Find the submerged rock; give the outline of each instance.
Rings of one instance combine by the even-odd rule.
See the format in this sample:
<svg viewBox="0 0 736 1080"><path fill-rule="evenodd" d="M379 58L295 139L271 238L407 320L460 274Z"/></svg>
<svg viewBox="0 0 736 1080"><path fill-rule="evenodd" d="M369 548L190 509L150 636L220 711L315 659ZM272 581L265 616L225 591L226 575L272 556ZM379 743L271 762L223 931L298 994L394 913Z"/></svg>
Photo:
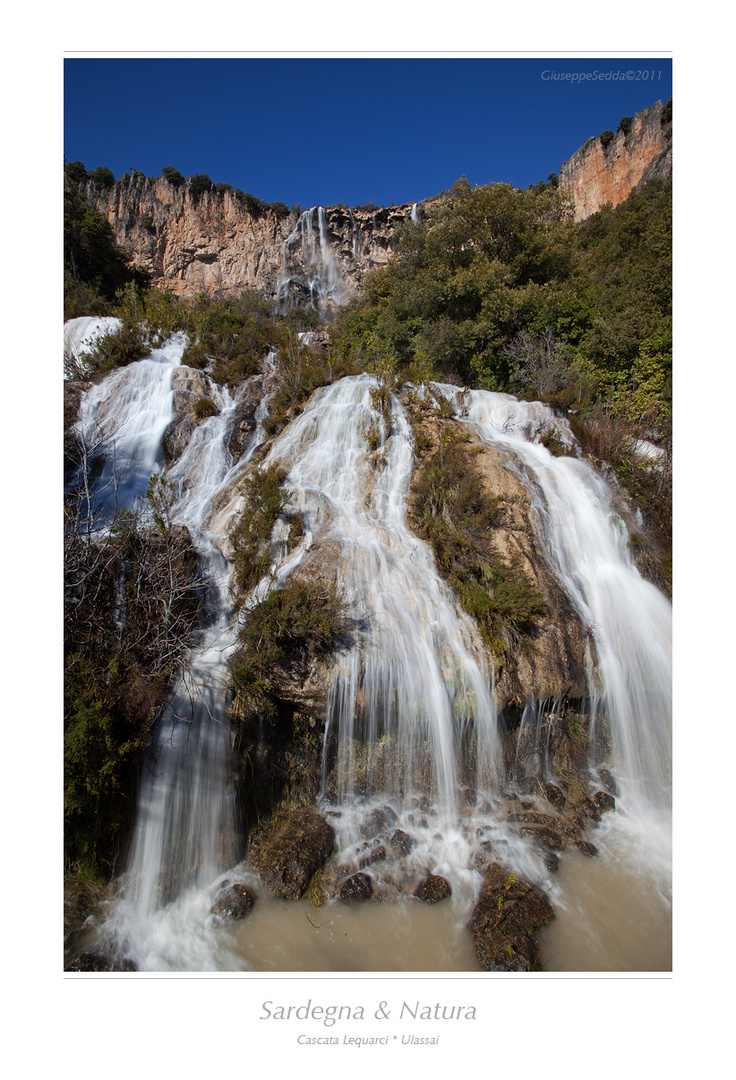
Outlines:
<svg viewBox="0 0 736 1080"><path fill-rule="evenodd" d="M333 850L335 838L335 830L316 810L304 809L292 812L281 830L274 835L256 838L249 853L250 862L259 873L271 893L281 899L298 899L303 895L314 873L322 866Z"/></svg>

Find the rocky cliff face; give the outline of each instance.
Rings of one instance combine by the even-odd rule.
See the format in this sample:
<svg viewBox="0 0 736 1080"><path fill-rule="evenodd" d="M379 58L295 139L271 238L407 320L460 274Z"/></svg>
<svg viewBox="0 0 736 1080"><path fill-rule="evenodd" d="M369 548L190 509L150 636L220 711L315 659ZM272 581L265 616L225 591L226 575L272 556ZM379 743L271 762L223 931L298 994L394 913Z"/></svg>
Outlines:
<svg viewBox="0 0 736 1080"><path fill-rule="evenodd" d="M655 105L635 115L629 134L619 129L608 146L604 146L599 136L591 138L569 159L562 165L560 172L560 187L573 200L575 220L583 220L599 210L606 204L617 205L628 197L634 189L655 178L664 178L670 175L672 164L672 125L661 101Z"/></svg>
<svg viewBox="0 0 736 1080"><path fill-rule="evenodd" d="M367 270L388 260L391 232L413 212L410 204L371 211L338 207L311 209L282 216L269 209L253 215L230 191L193 196L187 187L175 187L163 178L152 180L135 175L123 178L107 191L87 180L83 190L91 205L106 216L114 230L116 242L131 254L134 264L150 272L154 283L184 298L203 292L226 297L251 288L284 304L310 304L324 312L346 300L359 287Z"/></svg>
<svg viewBox="0 0 736 1080"><path fill-rule="evenodd" d="M92 206L106 216L114 230L116 242L131 254L134 264L151 273L153 283L187 299L202 292L223 297L253 288L283 306L310 305L326 315L360 289L366 271L389 260L392 234L398 225L417 213L411 204L366 210L337 206L278 214L269 208L254 214L230 191L193 194L188 185L176 187L164 178L150 179L135 172L106 189L87 179L82 190ZM672 127L660 101L635 116L629 134L619 131L605 148L599 137L591 138L560 168L560 186L573 200L576 220L583 220L606 204L617 205L646 180L670 175Z"/></svg>

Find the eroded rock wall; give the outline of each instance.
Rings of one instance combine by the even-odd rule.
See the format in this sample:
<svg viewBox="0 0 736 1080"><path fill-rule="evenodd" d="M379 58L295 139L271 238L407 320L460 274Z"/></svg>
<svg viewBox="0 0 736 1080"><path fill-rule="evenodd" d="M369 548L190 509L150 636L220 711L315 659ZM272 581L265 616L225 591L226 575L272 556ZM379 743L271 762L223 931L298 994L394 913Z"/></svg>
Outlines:
<svg viewBox="0 0 736 1080"><path fill-rule="evenodd" d="M651 179L670 176L672 164L672 125L663 114L663 104L659 100L655 105L635 115L629 135L621 130L617 131L612 141L604 148L599 136L591 138L561 166L559 177L560 187L573 200L575 220L581 221L608 204L615 206L624 201L634 189Z"/></svg>
<svg viewBox="0 0 736 1080"><path fill-rule="evenodd" d="M105 215L113 228L116 242L131 254L133 263L151 273L153 283L187 299L201 292L224 297L252 288L275 300L280 293L291 302L309 303L315 278L329 273L319 244L327 240L339 282L340 300L346 300L361 284L366 271L389 260L391 235L398 224L411 216L412 205L355 211L339 206L324 209L325 234L321 236L316 211L311 222L300 224L298 210L282 216L269 209L254 215L231 192L212 192L193 197L187 186L175 187L163 178L153 180L136 175L121 178L112 188L104 189L88 180L82 190L93 207ZM302 238L309 234L308 224L313 233L314 259L311 263Z"/></svg>

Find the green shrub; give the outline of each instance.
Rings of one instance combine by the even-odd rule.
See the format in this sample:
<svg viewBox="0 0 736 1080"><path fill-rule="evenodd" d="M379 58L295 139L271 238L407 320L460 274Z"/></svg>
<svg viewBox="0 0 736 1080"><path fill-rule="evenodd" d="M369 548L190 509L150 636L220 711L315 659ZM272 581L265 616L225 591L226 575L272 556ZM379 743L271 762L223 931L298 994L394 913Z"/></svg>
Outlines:
<svg viewBox="0 0 736 1080"><path fill-rule="evenodd" d="M231 386L259 372L269 348L280 336L274 329L270 303L254 291L244 291L240 296L219 300L204 294L198 295L189 313L190 343L184 354L183 362L191 366L203 368L207 362L207 356L213 358L213 378L219 383Z"/></svg>
<svg viewBox="0 0 736 1080"><path fill-rule="evenodd" d="M202 343L188 344L182 355L182 365L201 370L204 370L210 360L205 347Z"/></svg>
<svg viewBox="0 0 736 1080"><path fill-rule="evenodd" d="M605 151L615 138L615 133L609 129L602 132L600 136L599 135L600 143Z"/></svg>
<svg viewBox="0 0 736 1080"><path fill-rule="evenodd" d="M633 118L630 116L625 116L621 118L618 126L618 130L623 132L625 136L629 135L632 129L633 125Z"/></svg>
<svg viewBox="0 0 736 1080"><path fill-rule="evenodd" d="M234 584L237 592L243 594L249 592L268 571L271 559L269 543L273 527L285 508L290 494L282 487L287 474L282 468L272 466L255 470L240 488L246 500L246 507L236 520L230 534L234 552Z"/></svg>
<svg viewBox="0 0 736 1080"><path fill-rule="evenodd" d="M338 354L321 350L315 351L303 343L295 332L289 329L283 335L277 357L278 372L281 379L279 387L272 399L268 415L264 421L264 427L269 434L275 434L283 427L291 413L299 410L317 388L327 385L348 374L355 374L358 369L357 365Z"/></svg>
<svg viewBox="0 0 736 1080"><path fill-rule="evenodd" d="M248 212L254 217L259 217L263 215L268 211L269 207L264 201L249 193L244 193L241 189L237 189L235 195Z"/></svg>
<svg viewBox="0 0 736 1080"><path fill-rule="evenodd" d="M64 193L64 252L65 298L69 289L76 290L79 296L78 286L82 286L105 301L112 302L120 289L128 283L135 282L142 286L146 276L140 271L131 267L129 257L116 245L112 227L102 213L93 209L76 186L67 180ZM81 314L96 314L101 312L97 311L82 311ZM71 318L72 314L65 314L65 318Z"/></svg>
<svg viewBox="0 0 736 1080"><path fill-rule="evenodd" d="M476 622L484 641L500 660L506 647L521 633L531 630L545 611L543 599L526 575L519 561L503 562L496 553L492 539L493 531L503 522L503 504L501 498L488 495L474 461L475 449L467 435L444 427L437 449L424 460L415 480L409 510L409 523L413 530L432 547L439 572L455 591L463 607Z"/></svg>
<svg viewBox="0 0 736 1080"><path fill-rule="evenodd" d="M141 359L150 354L151 349L147 342L145 332L140 323L124 320L120 330L111 332L98 339L89 357L89 362L96 373L105 374L120 366L124 366Z"/></svg>
<svg viewBox="0 0 736 1080"><path fill-rule="evenodd" d="M213 416L218 415L218 408L214 401L208 398L203 398L198 400L195 406L195 415L198 420L203 420Z"/></svg>
<svg viewBox="0 0 736 1080"><path fill-rule="evenodd" d="M347 629L335 584L323 587L292 577L283 587L274 590L248 613L239 634L240 645L231 662L236 687L240 690L249 706L272 716L275 710L271 696L273 671L278 667L311 657L331 653Z"/></svg>

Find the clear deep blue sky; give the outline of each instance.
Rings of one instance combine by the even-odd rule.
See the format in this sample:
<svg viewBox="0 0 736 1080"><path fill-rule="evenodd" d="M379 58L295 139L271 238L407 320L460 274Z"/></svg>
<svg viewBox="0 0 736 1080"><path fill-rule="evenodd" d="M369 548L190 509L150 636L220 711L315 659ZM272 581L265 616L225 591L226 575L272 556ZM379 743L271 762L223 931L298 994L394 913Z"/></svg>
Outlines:
<svg viewBox="0 0 736 1080"><path fill-rule="evenodd" d="M64 150L67 161L82 161L88 170L107 165L118 177L132 168L153 176L170 164L187 176L202 172L269 202L320 204L404 203L436 195L464 174L473 185L501 181L524 187L546 178L589 137L616 126L621 118L672 96L672 64L669 58L557 59L406 58L397 59L360 58L66 59L64 67L65 125ZM553 79L552 75L594 73L587 81Z"/></svg>

